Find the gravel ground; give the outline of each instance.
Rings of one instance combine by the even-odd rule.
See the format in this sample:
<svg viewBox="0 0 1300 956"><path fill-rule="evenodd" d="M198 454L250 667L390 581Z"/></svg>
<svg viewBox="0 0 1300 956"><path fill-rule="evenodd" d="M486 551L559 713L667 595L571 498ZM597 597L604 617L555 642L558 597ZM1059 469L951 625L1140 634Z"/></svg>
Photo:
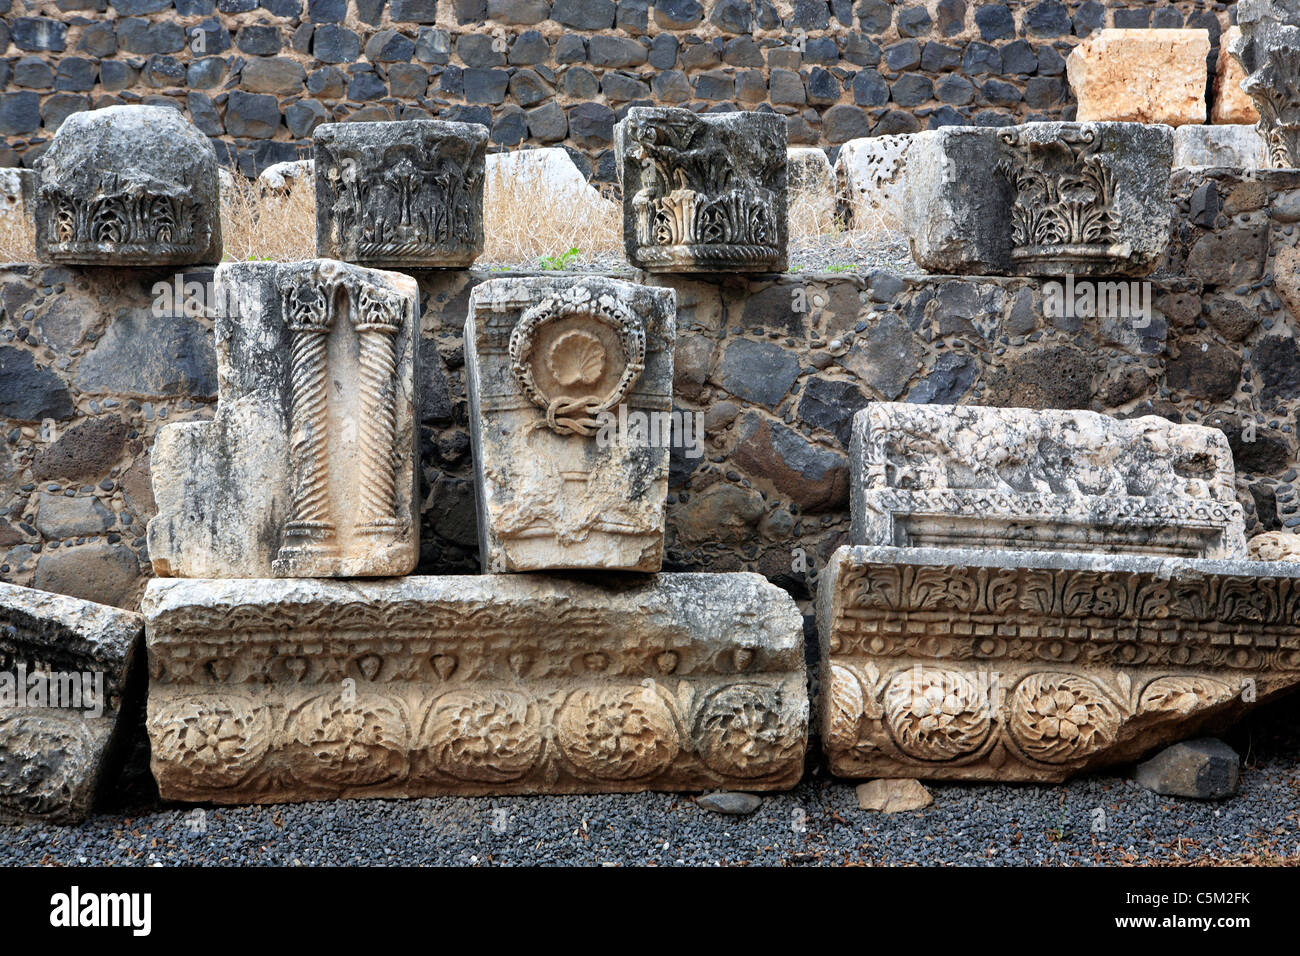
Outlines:
<svg viewBox="0 0 1300 956"><path fill-rule="evenodd" d="M1300 864L1300 697L1260 711L1225 738L1246 756L1240 795L1224 802L1205 802L1157 796L1120 775L1093 776L1058 786L929 785L935 803L925 810L885 816L857 809L853 785L830 779L816 766L794 792L767 796L751 816L728 816L700 808L689 796L665 794L564 797L443 798L402 801L362 800L259 807L142 809L128 814L98 815L78 828L0 826L0 864L109 865L134 864L300 865L385 864L612 865L1077 864Z"/></svg>

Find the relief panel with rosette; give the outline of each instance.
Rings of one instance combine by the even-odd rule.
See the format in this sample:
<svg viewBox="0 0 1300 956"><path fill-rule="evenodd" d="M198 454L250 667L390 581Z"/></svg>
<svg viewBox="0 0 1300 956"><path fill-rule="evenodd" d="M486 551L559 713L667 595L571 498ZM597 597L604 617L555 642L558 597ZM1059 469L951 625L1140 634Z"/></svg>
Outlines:
<svg viewBox="0 0 1300 956"><path fill-rule="evenodd" d="M624 240L629 261L649 272L784 272L787 260L787 131L784 119L774 114L743 112L702 115L684 109L634 106L616 127L615 146L623 186Z"/></svg>
<svg viewBox="0 0 1300 956"><path fill-rule="evenodd" d="M478 124L423 120L323 124L314 131L318 255L371 266L425 268L467 268L483 250L483 202L487 129Z"/></svg>
<svg viewBox="0 0 1300 956"><path fill-rule="evenodd" d="M72 114L63 123L38 163L39 175L35 205L37 257L44 261L84 265L143 266L217 263L221 258L220 202L216 155L210 142L175 109L151 106L117 106Z"/></svg>
<svg viewBox="0 0 1300 956"><path fill-rule="evenodd" d="M493 572L573 568L655 571L661 564L669 445L672 439L672 352L675 335L675 293L600 277L496 279L476 286L471 295L465 338L479 511L480 548L484 569Z"/></svg>

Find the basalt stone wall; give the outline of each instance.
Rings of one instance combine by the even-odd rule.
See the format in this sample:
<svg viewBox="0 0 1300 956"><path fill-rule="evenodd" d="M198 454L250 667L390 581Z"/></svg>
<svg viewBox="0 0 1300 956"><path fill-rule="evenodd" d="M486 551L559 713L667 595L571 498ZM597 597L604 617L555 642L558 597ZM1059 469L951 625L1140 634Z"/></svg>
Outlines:
<svg viewBox="0 0 1300 956"><path fill-rule="evenodd" d="M1230 21L1232 5L1194 0L1152 3L1147 0L792 0L295 0L0 0L0 166L31 165L68 113L116 103L170 103L183 110L217 145L222 160L251 176L272 162L300 158L316 124L344 119L437 118L489 124L495 146L565 145L590 177L613 182L612 127L630 105L685 105L697 110L772 109L787 117L791 143L832 147L851 138L956 124L998 124L1073 117L1073 101L1065 77L1065 58L1077 40L1102 27L1196 27L1210 30L1213 65L1221 29Z"/></svg>
<svg viewBox="0 0 1300 956"><path fill-rule="evenodd" d="M1150 414L1221 427L1230 438L1249 532L1300 527L1295 488L1300 404L1300 172L1213 170L1175 174L1176 218L1168 262L1150 285L1150 316L1081 316L1049 310L1040 280L835 273L716 278L652 277L679 295L674 394L678 410L703 416L702 454L692 458L680 444L671 452L666 568L685 570L758 570L806 603L818 570L849 532L847 443L852 415L872 400L1092 409L1119 416ZM10 266L0 275L0 579L132 607L148 569L142 530L153 510L148 451L161 424L213 416L216 386L210 323L195 301L157 295L155 283L175 284L174 272ZM471 287L502 272L416 272L422 290L421 393L420 397L422 533L419 573L477 572L477 546L462 332ZM212 274L198 270L181 278L201 286Z"/></svg>

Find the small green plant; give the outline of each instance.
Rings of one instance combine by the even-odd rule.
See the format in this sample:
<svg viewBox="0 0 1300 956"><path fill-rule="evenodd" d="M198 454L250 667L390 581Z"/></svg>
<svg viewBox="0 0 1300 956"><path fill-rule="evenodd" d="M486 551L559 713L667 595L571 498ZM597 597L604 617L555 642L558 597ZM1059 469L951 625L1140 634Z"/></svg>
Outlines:
<svg viewBox="0 0 1300 956"><path fill-rule="evenodd" d="M557 256L541 256L539 260L540 265L543 270L563 270L567 268L573 259L577 258L580 254L580 249L575 246Z"/></svg>
<svg viewBox="0 0 1300 956"><path fill-rule="evenodd" d="M832 273L839 273L852 271L854 267L852 264L846 263L836 263L828 266L826 271Z"/></svg>

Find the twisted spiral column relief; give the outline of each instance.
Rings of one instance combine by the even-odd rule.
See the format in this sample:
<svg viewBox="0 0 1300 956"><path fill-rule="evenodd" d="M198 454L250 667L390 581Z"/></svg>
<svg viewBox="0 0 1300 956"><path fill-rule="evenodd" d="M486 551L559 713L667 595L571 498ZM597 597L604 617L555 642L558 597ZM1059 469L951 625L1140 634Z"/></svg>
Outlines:
<svg viewBox="0 0 1300 956"><path fill-rule="evenodd" d="M362 421L360 438L362 453L360 480L360 511L358 529L363 534L382 534L391 532L398 527L394 445L396 430L396 371L395 338L401 324L402 303L361 285L357 292L354 325L359 337Z"/></svg>

